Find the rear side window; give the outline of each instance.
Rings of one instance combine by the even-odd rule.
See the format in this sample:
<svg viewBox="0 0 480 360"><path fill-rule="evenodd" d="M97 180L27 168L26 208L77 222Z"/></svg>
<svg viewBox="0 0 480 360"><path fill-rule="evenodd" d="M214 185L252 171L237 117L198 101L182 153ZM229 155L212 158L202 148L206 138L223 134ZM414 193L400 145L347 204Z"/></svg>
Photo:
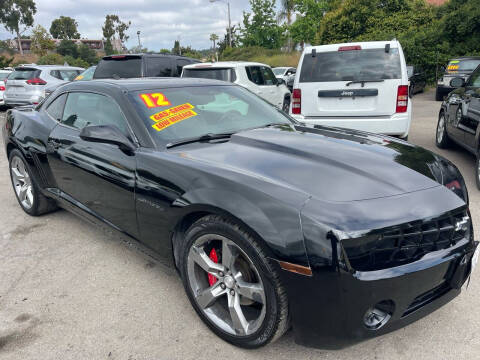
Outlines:
<svg viewBox="0 0 480 360"><path fill-rule="evenodd" d="M56 78L61 80L72 81L75 77L79 75L80 71L78 70L52 70L51 72L50 70L50 75Z"/></svg>
<svg viewBox="0 0 480 360"><path fill-rule="evenodd" d="M250 67L246 67L247 76L250 81L257 85L264 85L263 76L262 78L261 70L259 66L248 66Z"/></svg>
<svg viewBox="0 0 480 360"><path fill-rule="evenodd" d="M8 80L27 80L35 78L39 76L40 72L40 70L36 69L21 69L16 68L8 77Z"/></svg>
<svg viewBox="0 0 480 360"><path fill-rule="evenodd" d="M177 72L176 76L178 76L179 77L182 73L183 67L192 63L192 61L184 59L178 59L177 62Z"/></svg>
<svg viewBox="0 0 480 360"><path fill-rule="evenodd" d="M389 52L385 52L384 48L372 49L326 52L318 52L314 58L311 54L305 54L301 69L300 78L300 82L319 82L350 81L386 79L401 79L401 65L399 52L397 48L391 48Z"/></svg>
<svg viewBox="0 0 480 360"><path fill-rule="evenodd" d="M102 59L98 65L94 74L94 79L119 78L132 78L141 77L142 60L141 57L135 57L125 56L123 57Z"/></svg>
<svg viewBox="0 0 480 360"><path fill-rule="evenodd" d="M236 79L235 70L230 68L201 68L197 69L184 69L183 73L183 77L201 78L208 79L220 80L230 82L234 82Z"/></svg>
<svg viewBox="0 0 480 360"><path fill-rule="evenodd" d="M146 77L172 77L172 59L168 57L146 57Z"/></svg>
<svg viewBox="0 0 480 360"><path fill-rule="evenodd" d="M0 73L0 81L1 81L7 78L10 73Z"/></svg>
<svg viewBox="0 0 480 360"><path fill-rule="evenodd" d="M261 67L262 77L263 75L263 80L265 85L276 85L277 83L276 77L270 67Z"/></svg>

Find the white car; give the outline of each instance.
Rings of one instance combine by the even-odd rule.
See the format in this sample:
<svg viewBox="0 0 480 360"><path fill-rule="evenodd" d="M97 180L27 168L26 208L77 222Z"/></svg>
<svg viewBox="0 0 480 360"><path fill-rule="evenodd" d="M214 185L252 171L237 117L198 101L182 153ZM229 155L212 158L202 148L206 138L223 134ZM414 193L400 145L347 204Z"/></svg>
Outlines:
<svg viewBox="0 0 480 360"><path fill-rule="evenodd" d="M306 47L300 59L292 95L291 116L304 123L348 128L396 136L407 140L412 116L411 100L408 95L409 84L406 63L402 48L397 40L388 41L348 43Z"/></svg>
<svg viewBox="0 0 480 360"><path fill-rule="evenodd" d="M201 63L188 65L183 67L182 77L188 77L214 79L226 81L237 84L251 91L277 107L287 112L290 106L291 94L284 82L276 78L270 66L261 63L249 62L217 62L215 63Z"/></svg>
<svg viewBox="0 0 480 360"><path fill-rule="evenodd" d="M273 67L272 70L277 78L277 79L281 79L284 80L288 87L293 85L294 80L296 72L296 68L292 67Z"/></svg>
<svg viewBox="0 0 480 360"><path fill-rule="evenodd" d="M10 70L0 70L0 106L3 106L4 104L4 93L6 89L5 79L6 79L11 72Z"/></svg>

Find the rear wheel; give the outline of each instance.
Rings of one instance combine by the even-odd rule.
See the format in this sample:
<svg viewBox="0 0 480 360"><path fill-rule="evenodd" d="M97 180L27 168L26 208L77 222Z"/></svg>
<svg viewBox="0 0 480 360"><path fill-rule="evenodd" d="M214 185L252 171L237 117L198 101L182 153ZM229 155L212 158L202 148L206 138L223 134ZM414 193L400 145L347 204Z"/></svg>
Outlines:
<svg viewBox="0 0 480 360"><path fill-rule="evenodd" d="M436 132L436 143L437 147L442 148L447 148L450 144L450 140L447 133L446 128L446 120L445 113L442 111L439 116Z"/></svg>
<svg viewBox="0 0 480 360"><path fill-rule="evenodd" d="M218 336L235 345L247 348L260 347L278 338L286 331L288 323L288 305L285 291L280 283L277 272L257 241L235 223L218 216L207 216L194 223L186 233L181 252L182 256L180 269L184 286L190 301L201 318Z"/></svg>
<svg viewBox="0 0 480 360"><path fill-rule="evenodd" d="M29 168L22 154L19 150L15 149L10 153L9 160L9 164L11 180L14 191L18 201L23 210L29 215L36 216L52 211L57 207L54 201L44 196L40 191L32 176Z"/></svg>

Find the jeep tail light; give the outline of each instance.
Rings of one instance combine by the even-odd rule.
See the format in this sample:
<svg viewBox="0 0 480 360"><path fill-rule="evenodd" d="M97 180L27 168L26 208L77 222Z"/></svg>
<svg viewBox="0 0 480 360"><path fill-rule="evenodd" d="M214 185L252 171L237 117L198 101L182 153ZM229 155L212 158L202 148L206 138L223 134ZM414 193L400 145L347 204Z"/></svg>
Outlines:
<svg viewBox="0 0 480 360"><path fill-rule="evenodd" d="M48 83L40 78L33 78L26 81L26 83L30 85L45 85Z"/></svg>
<svg viewBox="0 0 480 360"><path fill-rule="evenodd" d="M292 98L292 114L301 114L301 89L293 89Z"/></svg>
<svg viewBox="0 0 480 360"><path fill-rule="evenodd" d="M361 50L361 46L359 45L354 45L352 46L340 46L338 49L338 51L348 51L357 50Z"/></svg>
<svg viewBox="0 0 480 360"><path fill-rule="evenodd" d="M0 84L0 91L5 91L5 86L1 86Z"/></svg>
<svg viewBox="0 0 480 360"><path fill-rule="evenodd" d="M402 113L407 112L408 104L408 86L406 85L400 85L397 92L396 111L398 113Z"/></svg>

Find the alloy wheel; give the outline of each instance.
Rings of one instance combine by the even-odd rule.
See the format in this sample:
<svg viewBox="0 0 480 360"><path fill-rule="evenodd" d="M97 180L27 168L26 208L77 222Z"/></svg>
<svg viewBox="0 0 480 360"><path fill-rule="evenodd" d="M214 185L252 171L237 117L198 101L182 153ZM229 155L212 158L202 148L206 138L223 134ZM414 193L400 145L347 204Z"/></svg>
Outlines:
<svg viewBox="0 0 480 360"><path fill-rule="evenodd" d="M28 209L32 208L34 200L32 182L30 176L22 159L18 156L14 156L11 161L11 172L12 180L16 194L20 202L24 208Z"/></svg>
<svg viewBox="0 0 480 360"><path fill-rule="evenodd" d="M196 304L206 316L215 326L229 334L242 337L255 333L262 326L266 312L266 300L264 286L258 271L253 262L237 244L224 236L213 234L209 234L199 237L192 245L188 254L187 265L188 279Z"/></svg>
<svg viewBox="0 0 480 360"><path fill-rule="evenodd" d="M439 119L438 125L437 128L437 143L441 143L443 139L445 130L445 118L443 114L442 114Z"/></svg>

